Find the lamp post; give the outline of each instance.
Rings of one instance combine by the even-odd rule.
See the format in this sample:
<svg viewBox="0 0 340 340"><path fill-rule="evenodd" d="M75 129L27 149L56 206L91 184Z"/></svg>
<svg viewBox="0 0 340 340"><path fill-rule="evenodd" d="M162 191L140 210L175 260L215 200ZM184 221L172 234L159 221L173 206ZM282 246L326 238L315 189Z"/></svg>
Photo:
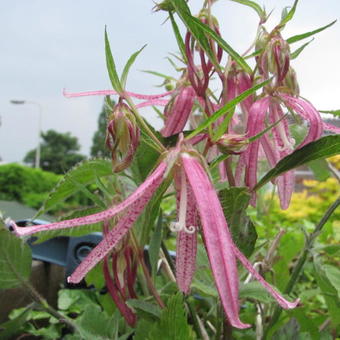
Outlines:
<svg viewBox="0 0 340 340"><path fill-rule="evenodd" d="M36 153L35 158L35 168L39 168L40 166L40 142L42 115L42 108L40 104L36 102L32 101L22 100L10 100L10 103L16 105L21 105L30 104L34 105L38 107L38 136Z"/></svg>

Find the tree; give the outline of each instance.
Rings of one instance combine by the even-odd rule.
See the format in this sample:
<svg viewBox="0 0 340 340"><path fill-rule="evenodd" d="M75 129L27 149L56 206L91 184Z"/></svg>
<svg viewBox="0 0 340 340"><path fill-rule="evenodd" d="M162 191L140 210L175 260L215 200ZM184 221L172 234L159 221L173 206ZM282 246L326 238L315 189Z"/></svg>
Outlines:
<svg viewBox="0 0 340 340"><path fill-rule="evenodd" d="M91 148L90 153L92 157L110 157L110 151L106 146L105 142L106 136L107 120L108 110L110 110L109 106L107 102L107 98L102 108L102 110L98 118L98 127L97 131L93 134L92 144ZM112 105L110 102L110 106L112 107Z"/></svg>
<svg viewBox="0 0 340 340"><path fill-rule="evenodd" d="M59 174L63 174L77 163L85 159L85 156L78 153L77 152L80 148L77 137L73 137L69 132L65 133L60 133L54 130L48 130L47 132L41 134L42 139L41 150L40 165L41 169ZM28 152L24 158L24 162L33 166L35 161L35 157L36 149L35 149Z"/></svg>

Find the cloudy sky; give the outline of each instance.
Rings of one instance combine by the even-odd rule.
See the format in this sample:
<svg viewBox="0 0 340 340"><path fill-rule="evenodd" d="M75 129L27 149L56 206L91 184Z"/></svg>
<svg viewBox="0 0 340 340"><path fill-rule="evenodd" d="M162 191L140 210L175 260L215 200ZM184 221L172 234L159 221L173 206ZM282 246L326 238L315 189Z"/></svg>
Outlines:
<svg viewBox="0 0 340 340"><path fill-rule="evenodd" d="M119 70L129 56L146 43L148 47L143 51L129 75L128 90L145 93L156 93L162 90L154 86L160 83L159 78L140 72L146 69L151 69L165 73L174 74L165 58L168 52L176 52L176 46L169 23L162 24L166 13L152 13L153 0L72 0L47 1L43 0L1 0L0 5L0 114L2 123L0 127L0 156L4 162L21 162L26 152L37 146L38 124L38 107L32 104L20 105L9 104L11 99L18 99L39 103L42 108L42 130L54 129L61 132L69 131L79 139L82 153L88 154L93 134L97 127L97 119L102 103L102 97L86 97L75 99L65 99L61 90L78 91L109 89L110 85L105 66L103 35L105 24L108 29L112 50ZM340 109L340 21L328 29L318 34L312 43L293 64L297 72L302 95L312 101L318 109ZM256 13L248 8L227 0L220 0L214 7L214 13L219 19L223 37L240 53L247 49L254 36L257 23ZM296 15L284 32L285 38L321 27L340 17L340 0L300 0ZM257 2L265 6L268 12L273 9L273 14L268 24L269 28L278 22L283 7L291 5L294 0L262 0ZM189 0L193 12L198 9L201 0ZM159 123L152 113L144 111L154 124Z"/></svg>

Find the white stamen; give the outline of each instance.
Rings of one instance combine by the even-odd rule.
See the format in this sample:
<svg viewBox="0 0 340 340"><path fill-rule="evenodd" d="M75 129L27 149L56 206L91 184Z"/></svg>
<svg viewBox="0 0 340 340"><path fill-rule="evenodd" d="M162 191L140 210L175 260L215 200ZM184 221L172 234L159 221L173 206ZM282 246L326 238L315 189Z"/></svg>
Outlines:
<svg viewBox="0 0 340 340"><path fill-rule="evenodd" d="M187 184L184 171L181 171L181 184L180 201L179 205L178 222L171 222L169 226L169 227L172 232L176 232L183 231L189 234L193 234L196 230L196 226L186 226L186 222L187 202Z"/></svg>

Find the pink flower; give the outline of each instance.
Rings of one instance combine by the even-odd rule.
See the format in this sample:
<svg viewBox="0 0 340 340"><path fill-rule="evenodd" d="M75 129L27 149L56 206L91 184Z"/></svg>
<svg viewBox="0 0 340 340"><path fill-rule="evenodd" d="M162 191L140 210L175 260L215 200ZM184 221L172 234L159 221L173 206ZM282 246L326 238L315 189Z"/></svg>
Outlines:
<svg viewBox="0 0 340 340"><path fill-rule="evenodd" d="M90 270L108 254L118 243L133 225L153 195L156 190L162 182L167 168L167 163L162 161L153 172L137 190L129 196L126 200L115 206L99 213L87 216L44 225L25 227L18 227L13 221L11 224L17 236L27 236L42 231L46 231L59 229L76 227L108 220L120 213L124 213L117 224L80 264L68 279L69 282L74 283L80 282Z"/></svg>
<svg viewBox="0 0 340 340"><path fill-rule="evenodd" d="M173 98L169 102L165 108L164 117L165 115L165 127L161 130L162 136L167 137L182 132L188 120L190 113L191 113L196 95L195 91L192 86L183 86L177 90Z"/></svg>
<svg viewBox="0 0 340 340"><path fill-rule="evenodd" d="M223 211L214 188L206 172L199 159L184 151L181 155L182 170L185 174L186 179L195 199L196 206L199 214L204 242L208 255L212 271L225 313L231 325L237 328L246 328L250 326L241 322L239 318L238 283L239 283L236 262L237 257L243 265L267 290L277 301L283 308L287 309L296 307L298 300L292 303L287 301L277 292L260 276L242 253L238 250L233 241L225 219ZM185 185L182 179L182 185Z"/></svg>
<svg viewBox="0 0 340 340"><path fill-rule="evenodd" d="M237 257L246 268L273 296L283 308L294 308L298 302L291 303L286 300L269 285L256 271L234 244L217 195L199 156L195 151L184 146L181 151L182 136L179 145L168 153L165 159L161 162L140 187L125 200L116 206L99 213L83 217L45 225L26 227L17 227L14 222L10 223L19 237L33 234L37 232L72 227L106 221L121 213L121 218L114 228L104 235L103 239L80 264L67 280L72 283L79 283L85 276L97 263L105 258L127 233L143 210L166 175L172 168L175 172L175 182L178 193L178 221L170 226L172 230L178 231L177 263L177 282L181 291L188 293L195 268L195 262L197 242L196 237L200 226L217 288L227 317L233 327L245 328L250 326L241 322L239 318L238 283L238 275L236 263ZM121 310L131 323L134 324L134 317L115 293L111 292L119 304ZM114 288L113 284L108 275L107 261L105 264L105 276L107 280L111 284L110 289ZM117 286L120 280L116 281Z"/></svg>

